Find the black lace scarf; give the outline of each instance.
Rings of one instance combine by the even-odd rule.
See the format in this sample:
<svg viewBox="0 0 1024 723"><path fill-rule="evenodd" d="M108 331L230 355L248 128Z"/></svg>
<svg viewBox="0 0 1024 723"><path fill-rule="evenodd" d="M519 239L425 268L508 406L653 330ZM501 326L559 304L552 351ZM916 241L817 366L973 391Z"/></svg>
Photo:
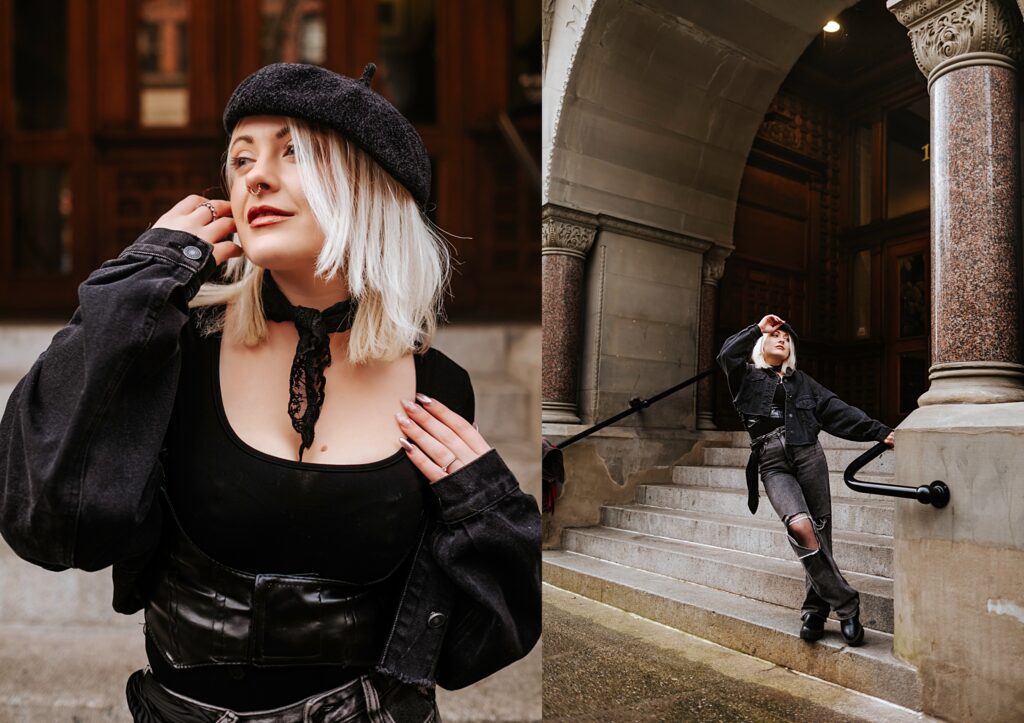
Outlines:
<svg viewBox="0 0 1024 723"><path fill-rule="evenodd" d="M298 455L301 462L304 451L312 446L317 422L325 396L325 370L331 363L329 334L351 330L357 306L356 300L350 298L333 305L324 311L291 304L277 285L269 270L264 270L262 289L262 303L266 319L273 321L293 321L300 336L290 374L290 389L288 411L293 427L302 437Z"/></svg>

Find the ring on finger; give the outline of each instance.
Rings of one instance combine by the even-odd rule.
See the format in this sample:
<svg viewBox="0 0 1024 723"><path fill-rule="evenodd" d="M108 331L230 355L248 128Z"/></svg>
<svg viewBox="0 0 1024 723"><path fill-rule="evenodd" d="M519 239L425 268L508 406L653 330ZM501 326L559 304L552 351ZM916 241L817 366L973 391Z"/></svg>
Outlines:
<svg viewBox="0 0 1024 723"><path fill-rule="evenodd" d="M210 212L212 217L211 222L217 219L218 217L217 213L213 204L209 201L204 201L201 205L206 207Z"/></svg>
<svg viewBox="0 0 1024 723"><path fill-rule="evenodd" d="M449 474L449 467L457 461L459 461L457 456L453 456L451 460L446 464L442 466L442 469L445 474Z"/></svg>

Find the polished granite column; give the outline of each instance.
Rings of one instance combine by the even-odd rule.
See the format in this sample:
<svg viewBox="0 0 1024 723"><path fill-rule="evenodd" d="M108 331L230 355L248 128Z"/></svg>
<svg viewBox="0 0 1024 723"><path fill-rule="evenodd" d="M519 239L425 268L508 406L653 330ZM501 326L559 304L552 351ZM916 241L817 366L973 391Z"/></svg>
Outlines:
<svg viewBox="0 0 1024 723"><path fill-rule="evenodd" d="M719 249L712 249L705 254L702 267L698 348L698 373L715 365L714 331L717 314L717 288L725 269L725 256ZM702 430L713 430L717 429L713 421L714 397L714 385L716 374L698 381L696 427Z"/></svg>
<svg viewBox="0 0 1024 723"><path fill-rule="evenodd" d="M1020 315L1020 219L1017 61L1020 51L1020 12L1013 0L890 0L887 6L908 29L918 67L927 76L931 103L932 326L930 388L918 401L922 405L961 403L998 403L1024 400L1024 367L1022 363Z"/></svg>
<svg viewBox="0 0 1024 723"><path fill-rule="evenodd" d="M901 0L887 5L907 28L919 67L927 75L931 102L932 322L930 388L896 430L895 479L910 487L941 479L951 488L949 504L939 509L907 499L895 501L893 517L893 654L917 669L923 713L952 721L1021 720L1024 683L1020 670L1024 641L1020 604L1024 599L1024 496L1019 470L1024 464L1024 387L1022 383L1020 311L1019 130L1016 69L1021 37L1022 14L1013 0Z"/></svg>
<svg viewBox="0 0 1024 723"><path fill-rule="evenodd" d="M589 215L549 206L543 210L542 236L542 422L579 423L577 400L579 377L584 260L596 237L597 226Z"/></svg>

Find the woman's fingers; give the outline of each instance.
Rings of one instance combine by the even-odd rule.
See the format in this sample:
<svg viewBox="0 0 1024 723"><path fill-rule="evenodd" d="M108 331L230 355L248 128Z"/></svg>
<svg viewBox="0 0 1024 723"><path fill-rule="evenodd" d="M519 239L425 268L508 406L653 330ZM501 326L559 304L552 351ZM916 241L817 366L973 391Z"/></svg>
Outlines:
<svg viewBox="0 0 1024 723"><path fill-rule="evenodd" d="M400 427L407 437L438 465L449 472L475 458L479 455L463 442L455 432L431 417L418 405L403 401L404 412L396 414ZM457 466L451 467L454 460L458 460Z"/></svg>
<svg viewBox="0 0 1024 723"><path fill-rule="evenodd" d="M216 244L236 230L235 222L231 214L230 202L219 199L208 199L199 195L193 194L181 200L154 223L154 227L166 228L190 233L212 244ZM238 255L241 251L232 251L226 247L215 255L220 264L228 258Z"/></svg>
<svg viewBox="0 0 1024 723"><path fill-rule="evenodd" d="M402 443L410 458L432 483L459 469L489 450L489 446L473 425L441 403L421 394L416 395L421 404L403 401L403 412L396 415L401 429L408 439Z"/></svg>
<svg viewBox="0 0 1024 723"><path fill-rule="evenodd" d="M785 321L776 315L772 314L765 315L759 323L758 321L758 326L762 332L766 334L771 333L786 323Z"/></svg>
<svg viewBox="0 0 1024 723"><path fill-rule="evenodd" d="M466 419L450 409L440 402L419 392L416 397L421 404L421 408L439 423L452 430L461 440L465 444L478 455L482 454L490 449L490 446L478 431L474 424L469 423Z"/></svg>
<svg viewBox="0 0 1024 723"><path fill-rule="evenodd" d="M405 438L400 438L399 440L407 455L413 463L424 475L431 484L446 476L444 470L432 460L421 450L415 445Z"/></svg>
<svg viewBox="0 0 1024 723"><path fill-rule="evenodd" d="M213 253L217 265L220 265L229 259L243 254L242 248L229 240L225 241L219 242L213 244Z"/></svg>

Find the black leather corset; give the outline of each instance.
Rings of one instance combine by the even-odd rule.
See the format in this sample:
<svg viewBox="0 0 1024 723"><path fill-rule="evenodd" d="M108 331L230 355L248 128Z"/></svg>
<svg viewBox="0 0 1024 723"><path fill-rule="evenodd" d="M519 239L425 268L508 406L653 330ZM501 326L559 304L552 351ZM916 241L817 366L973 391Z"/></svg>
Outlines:
<svg viewBox="0 0 1024 723"><path fill-rule="evenodd" d="M388 581L373 585L359 585L315 576L252 574L233 569L210 558L191 541L180 525L165 489L161 488L166 520L173 520L173 528L164 534L154 580L145 610L145 631L172 667L183 668L232 663L266 666L333 664L370 667L378 662L394 615L385 590L389 589Z"/></svg>

